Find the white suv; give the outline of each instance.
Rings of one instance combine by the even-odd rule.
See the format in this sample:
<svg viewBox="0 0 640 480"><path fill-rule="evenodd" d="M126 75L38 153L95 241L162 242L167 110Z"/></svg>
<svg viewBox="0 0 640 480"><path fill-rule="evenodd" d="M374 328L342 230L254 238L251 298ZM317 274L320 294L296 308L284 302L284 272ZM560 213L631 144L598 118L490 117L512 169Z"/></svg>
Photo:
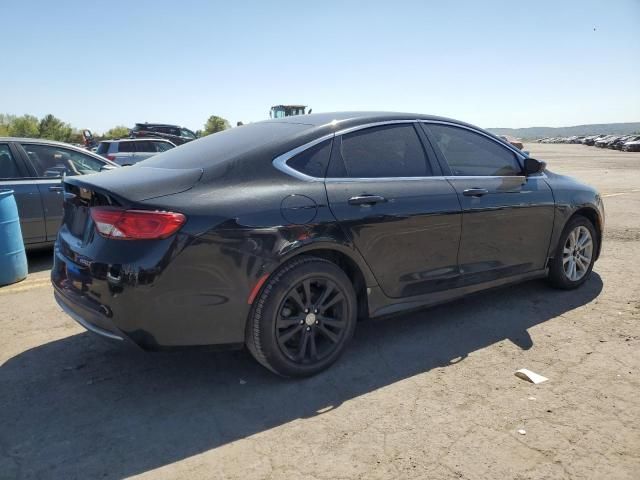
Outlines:
<svg viewBox="0 0 640 480"><path fill-rule="evenodd" d="M144 160L158 153L166 151L177 146L169 140L154 138L140 138L138 139L130 139L108 140L100 142L96 153L122 166L128 166Z"/></svg>

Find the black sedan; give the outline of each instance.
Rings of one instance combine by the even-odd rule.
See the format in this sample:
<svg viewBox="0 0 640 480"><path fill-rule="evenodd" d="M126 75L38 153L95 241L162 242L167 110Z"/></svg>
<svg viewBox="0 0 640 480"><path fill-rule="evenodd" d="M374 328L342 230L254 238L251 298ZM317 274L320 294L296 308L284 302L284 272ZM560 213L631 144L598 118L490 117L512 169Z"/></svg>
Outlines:
<svg viewBox="0 0 640 480"><path fill-rule="evenodd" d="M603 200L593 188L546 170L544 164L482 129L453 120L425 115L359 112L310 115L260 122L209 136L156 156L139 165L85 177L66 177L64 220L57 239L52 279L58 304L88 330L149 349L202 345L246 346L262 365L283 376L307 376L325 369L344 351L359 318L382 316L448 301L480 290L546 276L553 286L571 290L586 281L600 252L604 220Z"/></svg>

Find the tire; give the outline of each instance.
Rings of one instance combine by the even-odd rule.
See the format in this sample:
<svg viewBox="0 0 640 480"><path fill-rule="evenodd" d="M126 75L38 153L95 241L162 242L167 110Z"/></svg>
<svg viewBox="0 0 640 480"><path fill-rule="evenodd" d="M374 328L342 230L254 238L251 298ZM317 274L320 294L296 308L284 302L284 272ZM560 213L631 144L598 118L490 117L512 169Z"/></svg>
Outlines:
<svg viewBox="0 0 640 480"><path fill-rule="evenodd" d="M271 371L283 377L304 377L313 375L327 368L340 357L354 333L357 315L356 295L350 279L336 264L321 258L309 256L301 256L284 265L269 278L252 308L246 330L246 345L256 360Z"/></svg>
<svg viewBox="0 0 640 480"><path fill-rule="evenodd" d="M549 265L549 282L553 287L561 289L573 289L578 287L588 279L592 271L598 249L598 240L595 228L589 219L577 214L568 221L560 237L554 256ZM583 241L584 245L590 245L590 249L580 247L582 235L589 237L590 243ZM570 238L572 234L576 235L573 242ZM572 261L574 266L573 275L571 267ZM584 259L588 256L588 262Z"/></svg>

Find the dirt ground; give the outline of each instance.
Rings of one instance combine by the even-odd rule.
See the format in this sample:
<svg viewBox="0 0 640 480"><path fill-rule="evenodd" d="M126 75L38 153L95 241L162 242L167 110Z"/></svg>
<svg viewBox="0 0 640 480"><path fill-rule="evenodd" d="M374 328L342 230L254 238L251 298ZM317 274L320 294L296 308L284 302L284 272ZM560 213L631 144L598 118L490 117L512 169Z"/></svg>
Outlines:
<svg viewBox="0 0 640 480"><path fill-rule="evenodd" d="M50 251L30 256L32 274L26 281L0 290L0 478L46 478L253 479L373 479L380 478L545 479L554 478L640 479L640 153L626 153L583 146L530 144L525 147L559 173L571 174L600 188L607 211L604 251L589 282L573 293L551 290L540 280L485 293L447 305L394 318L360 324L347 354L331 370L305 381L285 381L260 368L246 352L213 353L204 351L145 354L90 336L55 305L48 281ZM535 386L513 376L518 368L528 368L551 379Z"/></svg>

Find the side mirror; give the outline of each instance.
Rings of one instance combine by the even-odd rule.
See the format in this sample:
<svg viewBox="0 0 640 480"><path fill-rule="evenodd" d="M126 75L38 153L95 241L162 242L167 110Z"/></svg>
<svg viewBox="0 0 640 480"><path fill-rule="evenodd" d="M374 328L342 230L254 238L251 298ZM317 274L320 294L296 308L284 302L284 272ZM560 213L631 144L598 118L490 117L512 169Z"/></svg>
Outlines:
<svg viewBox="0 0 640 480"><path fill-rule="evenodd" d="M544 161L540 161L532 158L527 157L524 161L524 174L527 176L543 172L546 167L546 163Z"/></svg>

